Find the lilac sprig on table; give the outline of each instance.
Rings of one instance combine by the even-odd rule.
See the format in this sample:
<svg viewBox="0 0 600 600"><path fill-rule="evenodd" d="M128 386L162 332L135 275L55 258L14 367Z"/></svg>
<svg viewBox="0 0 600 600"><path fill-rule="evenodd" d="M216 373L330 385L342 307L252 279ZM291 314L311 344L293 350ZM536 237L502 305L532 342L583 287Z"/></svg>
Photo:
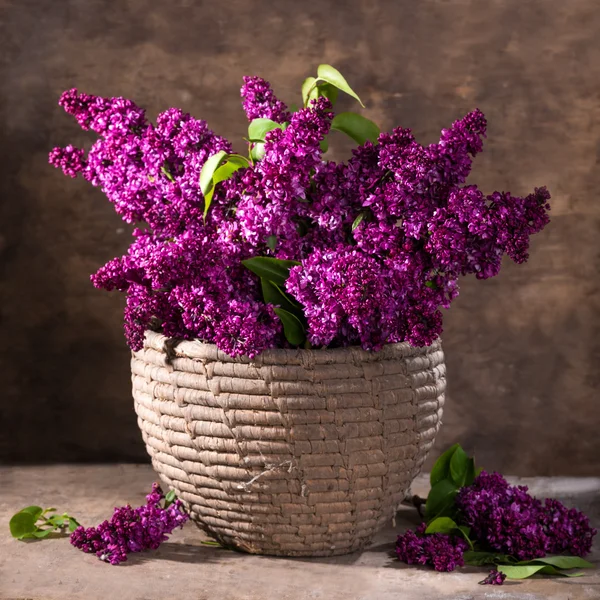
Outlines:
<svg viewBox="0 0 600 600"><path fill-rule="evenodd" d="M442 308L448 308L459 292L458 278L469 274L483 280L498 274L504 254L520 264L528 258L529 238L548 224L549 193L544 187L520 198L503 191L486 195L474 185L464 185L486 134L487 122L482 112L476 109L441 131L439 142L421 146L409 130L399 127L382 134L377 125L358 113L332 111L340 91L363 103L342 75L330 65L319 65L317 76L307 78L302 87L302 107L292 113L264 79L246 76L241 92L244 110L249 119L247 156L233 153L231 143L209 129L207 123L173 107L158 115L156 123L148 122L144 110L128 99L99 97L68 89L58 103L85 129L99 136L88 151L70 145L52 150L49 161L71 178L79 175L103 191L126 223L139 223L127 254L110 261L91 278L95 287L126 292L125 335L132 349L141 349L146 329L159 330L168 337L200 340L214 344L228 354L254 356L272 347L334 347L359 345L368 350L379 350L386 344L406 341L416 346L428 345L442 333ZM328 161L322 156L336 131L349 136L358 144L347 162Z"/></svg>
<svg viewBox="0 0 600 600"><path fill-rule="evenodd" d="M588 568L594 566L581 558L590 553L595 532L584 514L573 508L569 509L555 499L538 500L530 495L526 486L511 486L499 473L489 473L475 468L474 460L468 457L459 445L455 444L440 456L432 470L430 478L432 488L426 502L426 523L398 537L396 551L398 558L408 564L432 565L437 571L450 571L465 564L474 565L495 565L499 574L490 575L482 583L501 585L505 578L520 579L536 574L575 576L580 575L567 570L575 568Z"/></svg>
<svg viewBox="0 0 600 600"><path fill-rule="evenodd" d="M128 505L115 509L111 519L103 522L96 527L78 527L71 535L71 544L82 551L95 554L102 560L115 565L127 560L127 554L158 548L177 527L182 527L189 517L183 510L182 503L171 490L165 497L158 483L154 483L150 494L146 496L146 504L135 509Z"/></svg>

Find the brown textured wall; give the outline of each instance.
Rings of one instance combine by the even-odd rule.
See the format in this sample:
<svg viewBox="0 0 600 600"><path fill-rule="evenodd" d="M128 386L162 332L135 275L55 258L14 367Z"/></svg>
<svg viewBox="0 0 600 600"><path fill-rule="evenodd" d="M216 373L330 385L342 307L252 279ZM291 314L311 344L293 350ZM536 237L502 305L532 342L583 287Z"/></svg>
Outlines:
<svg viewBox="0 0 600 600"><path fill-rule="evenodd" d="M55 104L61 91L74 86L93 94L130 96L154 114L174 104L206 120L218 132L239 141L247 126L237 98L242 74L260 74L270 80L281 98L296 101L300 83L321 61L337 65L368 105L365 114L387 129L399 124L412 128L421 141L432 142L441 128L478 105L491 122L486 150L477 160L472 180L489 191L506 188L519 195L545 183L553 194L552 224L534 239L530 263L520 268L507 262L499 278L483 282L464 280L460 297L446 317L445 345L450 380L445 424L438 448L457 440L477 455L480 463L515 474L600 474L599 334L600 126L600 12L597 0L400 0L247 2L62 0L0 0L0 191L0 377L0 459L7 461L146 460L129 392L128 352L121 334L122 298L92 289L87 275L127 247L128 231L99 192L82 181L70 181L47 165L47 151L54 145L89 143L89 138ZM336 139L334 157L342 158L349 148Z"/></svg>

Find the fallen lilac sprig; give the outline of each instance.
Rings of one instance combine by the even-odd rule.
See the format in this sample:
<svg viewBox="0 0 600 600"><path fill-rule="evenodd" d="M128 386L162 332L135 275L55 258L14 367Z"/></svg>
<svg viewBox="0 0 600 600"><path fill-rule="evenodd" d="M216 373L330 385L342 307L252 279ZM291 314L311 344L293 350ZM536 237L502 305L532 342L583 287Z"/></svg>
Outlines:
<svg viewBox="0 0 600 600"><path fill-rule="evenodd" d="M410 530L397 538L396 551L398 559L409 564L429 565L439 571L451 571L463 565L494 565L498 568L480 583L502 585L505 578L520 579L536 574L549 575L578 576L569 569L593 567L591 563L582 559L591 551L593 539L597 532L590 524L588 517L576 509L569 509L556 499L540 500L530 495L526 486L512 486L499 474L475 469L474 463L457 443L441 455L431 471L432 488L426 503L426 521L414 531Z"/></svg>
<svg viewBox="0 0 600 600"><path fill-rule="evenodd" d="M175 528L182 527L189 517L183 510L182 502L171 492L165 497L159 485L154 482L151 493L146 497L146 504L135 509L128 505L115 509L113 516L96 527L85 528L80 526L71 535L71 544L87 553L94 553L102 560L115 565L127 560L127 554L157 548L165 541Z"/></svg>

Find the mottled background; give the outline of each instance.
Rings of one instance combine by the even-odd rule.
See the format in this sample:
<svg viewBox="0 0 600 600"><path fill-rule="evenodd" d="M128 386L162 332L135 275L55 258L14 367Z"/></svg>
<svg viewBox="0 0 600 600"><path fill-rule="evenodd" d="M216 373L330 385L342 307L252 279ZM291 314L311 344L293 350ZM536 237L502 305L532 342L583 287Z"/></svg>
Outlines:
<svg viewBox="0 0 600 600"><path fill-rule="evenodd" d="M147 107L151 116L173 105L207 120L218 133L239 141L247 129L238 94L243 74L259 74L269 79L282 99L298 102L300 84L322 61L338 66L368 106L364 114L387 129L400 124L412 128L421 142L435 141L440 129L476 106L485 111L490 123L486 150L478 159L471 179L489 191L506 189L520 195L546 183L553 195L552 224L533 240L530 264L519 267L507 262L498 278L482 282L467 279L444 324L450 392L438 449L457 440L477 455L479 463L514 474L600 475L599 329L600 131L600 8L597 0L424 0L350 1L298 0L206 2L202 1L0 0L0 333L0 459L6 462L147 460L130 400L128 354L121 330L122 297L94 290L87 276L128 246L128 230L98 190L67 178L47 165L47 154L53 145L89 145L92 139L55 105L60 92L74 86L93 94L126 96ZM347 157L349 146L338 137L332 140L334 159ZM355 108L344 98L342 109Z"/></svg>

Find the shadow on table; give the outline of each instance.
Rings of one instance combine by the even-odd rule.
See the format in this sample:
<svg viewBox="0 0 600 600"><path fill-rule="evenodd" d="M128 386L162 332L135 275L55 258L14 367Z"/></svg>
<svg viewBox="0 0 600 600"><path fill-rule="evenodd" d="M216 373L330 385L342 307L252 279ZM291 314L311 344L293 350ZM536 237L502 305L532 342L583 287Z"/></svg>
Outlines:
<svg viewBox="0 0 600 600"><path fill-rule="evenodd" d="M231 558L232 555L238 554L227 549L220 547L170 542L164 542L158 550L129 554L125 563L121 563L125 566L133 566L145 563L151 561L161 560L185 563L197 564L207 564L219 562L225 558Z"/></svg>

